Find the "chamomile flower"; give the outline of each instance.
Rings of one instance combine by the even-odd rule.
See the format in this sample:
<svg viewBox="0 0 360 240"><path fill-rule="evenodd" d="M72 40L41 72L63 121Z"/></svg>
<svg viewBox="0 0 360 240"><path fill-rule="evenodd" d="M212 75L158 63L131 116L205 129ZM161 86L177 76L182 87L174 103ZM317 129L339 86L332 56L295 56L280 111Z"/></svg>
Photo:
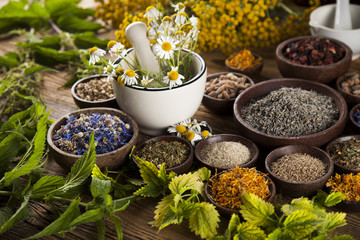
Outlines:
<svg viewBox="0 0 360 240"><path fill-rule="evenodd" d="M188 141L194 146L196 141L202 140L202 137L198 134L197 134L194 132L190 130L188 131L184 134L186 140Z"/></svg>
<svg viewBox="0 0 360 240"><path fill-rule="evenodd" d="M151 82L153 81L153 79L149 79L149 76L148 75L144 75L141 81L141 85L145 87Z"/></svg>
<svg viewBox="0 0 360 240"><path fill-rule="evenodd" d="M177 25L179 26L184 25L187 21L187 17L188 17L186 13L184 12L180 12L175 15L175 20L174 20Z"/></svg>
<svg viewBox="0 0 360 240"><path fill-rule="evenodd" d="M100 61L100 57L101 57L106 54L106 51L103 50L96 47L94 47L89 50L90 59L89 60L89 64L93 64L93 65L99 61Z"/></svg>
<svg viewBox="0 0 360 240"><path fill-rule="evenodd" d="M175 134L179 137L182 137L188 130L188 126L192 125L191 124L191 119L187 119L175 124L172 125L166 130L170 133L177 133Z"/></svg>
<svg viewBox="0 0 360 240"><path fill-rule="evenodd" d="M160 13L158 9L152 6L148 6L150 7L147 7L146 11L144 12L146 12L144 16L145 17L148 19L159 19L160 17Z"/></svg>
<svg viewBox="0 0 360 240"><path fill-rule="evenodd" d="M151 18L153 19L149 19L147 23L147 25L151 27L151 28L155 28L159 27L159 23L155 20L157 19Z"/></svg>
<svg viewBox="0 0 360 240"><path fill-rule="evenodd" d="M174 53L174 49L179 42L168 36L166 37L162 35L157 39L157 41L158 43L154 45L154 50L157 56L161 58L162 59L170 59L172 58Z"/></svg>
<svg viewBox="0 0 360 240"><path fill-rule="evenodd" d="M138 76L134 70L130 69L126 70L125 70L123 74L122 73L121 77L126 85L133 85L138 83L137 79L138 77Z"/></svg>
<svg viewBox="0 0 360 240"><path fill-rule="evenodd" d="M191 22L192 27L197 29L198 27L197 28L199 20L197 17L193 16L189 18L190 24Z"/></svg>
<svg viewBox="0 0 360 240"><path fill-rule="evenodd" d="M111 55L111 56L119 54L117 55L124 55L122 54L126 51L124 45L122 45L122 44L112 40L108 42L107 46Z"/></svg>
<svg viewBox="0 0 360 240"><path fill-rule="evenodd" d="M182 84L182 79L184 79L184 76L178 73L178 67L173 67L172 65L171 70L171 71L166 74L168 75L163 78L165 84L168 84L170 89L175 86L178 86Z"/></svg>
<svg viewBox="0 0 360 240"><path fill-rule="evenodd" d="M185 5L182 3L178 3L176 4L171 4L171 5L174 9L174 11L178 13L180 12L184 12L185 10Z"/></svg>
<svg viewBox="0 0 360 240"><path fill-rule="evenodd" d="M108 75L107 81L108 80L109 82L111 78L116 76L116 71L115 71L117 67L117 64L113 63L115 62L111 60L109 60L107 66L104 67L104 71L103 73Z"/></svg>

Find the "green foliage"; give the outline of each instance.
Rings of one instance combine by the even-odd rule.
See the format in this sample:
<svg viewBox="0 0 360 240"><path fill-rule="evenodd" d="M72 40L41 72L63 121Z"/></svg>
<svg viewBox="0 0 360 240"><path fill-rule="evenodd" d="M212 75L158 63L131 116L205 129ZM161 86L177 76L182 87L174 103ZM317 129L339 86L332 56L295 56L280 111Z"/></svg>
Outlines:
<svg viewBox="0 0 360 240"><path fill-rule="evenodd" d="M283 204L279 210L280 216L273 206L253 194L244 193L242 199L242 203L240 212L245 221L241 223L238 216L234 214L229 223L228 227L223 236L219 236L213 239L260 239L275 240L310 239L316 240L331 239L354 239L350 236L346 235L329 238L326 233L346 224L345 218L347 214L338 212L327 212L323 205L319 204L321 198L323 203L327 203L332 205L340 200L342 196L335 192L325 196L323 192L319 192L317 196L310 200L305 197L293 199L290 204Z"/></svg>

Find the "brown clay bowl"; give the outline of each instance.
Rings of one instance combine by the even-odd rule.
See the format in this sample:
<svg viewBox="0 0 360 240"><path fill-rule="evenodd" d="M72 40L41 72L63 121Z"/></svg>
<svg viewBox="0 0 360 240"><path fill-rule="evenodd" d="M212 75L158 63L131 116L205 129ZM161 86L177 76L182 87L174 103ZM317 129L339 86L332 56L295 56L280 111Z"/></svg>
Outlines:
<svg viewBox="0 0 360 240"><path fill-rule="evenodd" d="M360 114L360 103L352 107L349 113L349 117L351 125L351 127L352 131L356 133L360 133L360 124L359 124L356 122L355 113L359 112ZM360 116L359 117L360 119Z"/></svg>
<svg viewBox="0 0 360 240"><path fill-rule="evenodd" d="M299 79L285 79L277 79L269 80L258 83L242 92L236 99L234 105L234 119L235 125L240 133L245 137L255 142L259 146L266 148L271 149L281 146L290 145L302 144L316 146L321 146L340 135L344 129L348 115L348 111L346 103L342 96L335 90L326 85L311 81ZM296 88L298 87L305 90L313 90L321 94L329 96L333 99L340 112L338 121L332 126L320 132L304 136L292 137L276 136L267 134L259 131L252 127L246 122L242 118L240 114L241 109L252 99L264 96L275 90L282 88L283 87L291 87Z"/></svg>
<svg viewBox="0 0 360 240"><path fill-rule="evenodd" d="M225 63L226 67L230 70L228 71L237 72L246 75L246 76L255 77L258 75L259 75L263 68L264 62L263 58L259 55L255 53L252 53L252 55L256 58L254 59L262 58L261 59L260 63L252 67L243 69L232 66L226 63L228 62L226 60Z"/></svg>
<svg viewBox="0 0 360 240"><path fill-rule="evenodd" d="M333 140L327 144L325 149L327 153L330 157L331 159L330 149L336 144L349 140L353 138L360 138L360 135L347 135L349 136L345 136L339 137ZM355 174L360 173L360 169L352 169L348 167L342 165L334 161L333 160L334 165L335 173L344 174L352 173Z"/></svg>
<svg viewBox="0 0 360 240"><path fill-rule="evenodd" d="M98 75L94 75L87 77L83 78L79 80L72 86L71 91L72 96L75 103L79 108L83 108L104 107L115 108L119 109L115 96L111 98L105 100L93 101L86 100L82 98L81 98L76 94L76 90L79 84L89 82L90 80L103 78L107 78L107 74L96 74Z"/></svg>
<svg viewBox="0 0 360 240"><path fill-rule="evenodd" d="M268 154L265 160L265 166L266 170L269 174L269 176L274 182L278 191L283 194L293 197L309 196L315 193L324 186L327 181L332 175L334 171L334 167L333 163L327 153L319 148L307 145L290 145L281 147L274 150ZM312 181L302 182L293 182L285 180L279 177L272 172L270 167L271 163L275 161L284 155L294 153L306 153L323 161L326 165L326 173L318 179Z"/></svg>
<svg viewBox="0 0 360 240"><path fill-rule="evenodd" d="M205 195L208 201L210 201L216 208L220 214L227 217L231 217L232 214L239 214L239 210L237 210L222 206L216 203L211 195L210 190L209 182L207 182L205 186ZM267 176L265 176L269 183L269 189L271 193L270 197L266 200L266 201L270 203L274 203L276 194L276 187L273 181ZM212 176L211 179L215 178L217 176L229 170L226 170Z"/></svg>
<svg viewBox="0 0 360 240"><path fill-rule="evenodd" d="M233 142L239 142L249 148L250 152L250 160L247 162L238 166L239 167L245 168L246 167L250 168L255 166L258 159L259 154L259 150L257 146L250 140L239 135L229 134L219 134L211 136L210 136L205 139L202 140L196 145L195 150L195 157L200 163L202 165L206 167L212 171L213 174L217 168L217 172L223 171L228 169L230 168L227 168L215 166L210 165L202 160L201 156L201 152L204 147L210 144L218 142L230 141Z"/></svg>
<svg viewBox="0 0 360 240"><path fill-rule="evenodd" d="M178 141L185 144L190 151L189 157L182 163L179 165L169 168L165 168L165 169L167 173L172 172L179 174L187 173L190 169L193 162L194 149L193 148L190 142L182 138L176 136L164 135L163 136L159 136L151 138L138 144L133 151L132 155L134 155L138 156L137 153L146 143L151 142L168 141L166 142L174 141ZM138 163L136 159L132 156L132 159L135 164L138 165Z"/></svg>
<svg viewBox="0 0 360 240"><path fill-rule="evenodd" d="M58 129L63 125L65 125L68 117L71 116L78 117L82 113L101 113L99 114L107 113L120 118L129 120L131 122L131 126L133 130L133 135L130 141L125 145L113 151L107 153L101 154L96 154L96 163L98 167L102 169L106 168L109 170L114 170L118 168L124 164L128 160L128 156L133 146L137 144L139 136L139 129L137 124L131 116L124 112L117 109L109 108L86 108L77 111L71 112L63 116L54 122L50 127L47 134L47 140L49 147L49 153L50 157L54 159L60 166L68 170L71 169L72 165L81 157L81 155L77 155L66 152L58 148L53 142L53 136Z"/></svg>
<svg viewBox="0 0 360 240"><path fill-rule="evenodd" d="M355 105L360 103L360 95L356 95L351 93L346 92L341 85L342 82L350 78L355 74L359 74L360 72L351 72L353 73L348 73L337 78L336 81L336 88L344 98L347 103L349 107L353 107Z"/></svg>
<svg viewBox="0 0 360 240"><path fill-rule="evenodd" d="M275 57L279 70L283 77L288 78L298 78L311 80L317 82L326 84L331 82L340 76L345 74L348 70L350 66L352 59L352 51L349 46L342 42L331 38L327 38L334 43L339 45L345 49L345 55L342 59L335 63L327 65L317 66L304 65L297 63L292 62L284 56L283 52L286 45L290 43L305 39L313 39L319 37L313 36L301 36L288 39L280 43L276 48Z"/></svg>
<svg viewBox="0 0 360 240"><path fill-rule="evenodd" d="M232 113L233 109L233 105L236 98L236 97L228 99L221 99L204 94L202 101L202 103L204 106L212 111L217 114L230 113L228 114ZM207 76L207 81L211 80L212 79L220 77L221 75L225 75L229 73L231 73L229 72L221 72L219 73L211 74ZM251 84L251 86L255 84L253 80L246 75L239 73L235 72L231 72L233 74L238 77L243 77L243 76L247 77L247 82Z"/></svg>

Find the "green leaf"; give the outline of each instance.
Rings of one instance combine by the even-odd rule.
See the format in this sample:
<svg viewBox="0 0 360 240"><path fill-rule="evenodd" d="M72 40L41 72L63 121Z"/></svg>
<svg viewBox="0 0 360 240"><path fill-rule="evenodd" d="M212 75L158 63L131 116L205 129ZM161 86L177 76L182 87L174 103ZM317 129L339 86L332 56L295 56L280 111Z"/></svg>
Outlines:
<svg viewBox="0 0 360 240"><path fill-rule="evenodd" d="M311 201L307 198L301 197L302 198L297 198L292 200L290 205L288 204L284 204L281 209L284 213L287 216L291 215L294 212L300 210L305 210L311 212L313 212L314 208L314 206Z"/></svg>
<svg viewBox="0 0 360 240"><path fill-rule="evenodd" d="M75 16L60 16L57 21L57 26L61 28L61 29L71 33L78 32L92 31L96 32L98 30L102 28L102 25L100 24L87 21Z"/></svg>
<svg viewBox="0 0 360 240"><path fill-rule="evenodd" d="M104 195L109 193L111 189L111 181L109 180L103 180L96 178L92 178L91 184L90 187L92 196L95 198L101 195Z"/></svg>
<svg viewBox="0 0 360 240"><path fill-rule="evenodd" d="M338 212L330 212L326 214L324 221L325 222L325 226L324 227L326 232L328 231L332 231L336 229L338 227L346 225L346 219L345 221L346 213Z"/></svg>
<svg viewBox="0 0 360 240"><path fill-rule="evenodd" d="M80 200L79 198L73 201L72 201L70 205L63 214L59 215L61 216L53 222L40 232L37 234L30 237L29 239L34 239L50 235L67 229L72 221L80 215L80 211L79 206Z"/></svg>
<svg viewBox="0 0 360 240"><path fill-rule="evenodd" d="M104 222L101 220L97 221L96 222L97 229L98 235L98 240L105 240L105 236L106 230Z"/></svg>
<svg viewBox="0 0 360 240"><path fill-rule="evenodd" d="M283 232L281 228L279 228L275 229L271 234L270 233L266 239L269 240L289 240L291 239L290 236Z"/></svg>
<svg viewBox="0 0 360 240"><path fill-rule="evenodd" d="M105 215L104 211L100 208L96 208L98 209L89 210L79 216L70 222L69 229L72 229L77 226L81 224L91 222L95 222L101 220Z"/></svg>
<svg viewBox="0 0 360 240"><path fill-rule="evenodd" d="M238 239L257 240L262 240L266 238L266 235L264 231L259 227L251 224L247 222L243 222L245 223L240 223L237 227L237 232L234 238L234 239L238 238Z"/></svg>
<svg viewBox="0 0 360 240"><path fill-rule="evenodd" d="M164 220L164 216L166 212L168 212L171 208L172 203L173 205L174 199L174 194L170 194L162 198L162 199L157 205L154 213L155 213L153 225L157 227L159 227L163 224Z"/></svg>
<svg viewBox="0 0 360 240"><path fill-rule="evenodd" d="M59 35L55 35L57 36L47 36L42 39L40 39L37 41L25 42L21 42L17 44L17 46L25 48L31 48L39 46L42 47L57 49L57 50L61 48L61 40Z"/></svg>
<svg viewBox="0 0 360 240"><path fill-rule="evenodd" d="M11 133L4 139L0 142L0 177L3 177L3 175L7 170L11 161L16 157L18 153L21 148L19 147L22 139L19 135L19 125L15 131Z"/></svg>
<svg viewBox="0 0 360 240"><path fill-rule="evenodd" d="M24 75L30 75L35 73L39 71L46 70L51 70L50 68L40 65L39 65L32 67L28 68L24 71Z"/></svg>
<svg viewBox="0 0 360 240"><path fill-rule="evenodd" d="M205 202L200 202L202 203L195 203L196 208L194 210L189 220L189 226L191 230L195 232L196 235L200 235L201 238L209 238L215 236L217 233L216 229L218 226L218 222L220 222L219 213L216 211L215 206L209 203Z"/></svg>
<svg viewBox="0 0 360 240"><path fill-rule="evenodd" d="M5 220L1 221L4 223L0 226L0 235L8 230L18 223L28 218L32 215L28 208L28 204L30 197L31 191L27 191L23 196L22 202L20 206L12 216L4 221ZM9 215L7 214L5 215L4 213L5 216L9 217ZM7 211L6 211L7 213L9 212Z"/></svg>
<svg viewBox="0 0 360 240"><path fill-rule="evenodd" d="M330 239L333 240L354 240L354 238L348 235L343 235L339 236L336 236Z"/></svg>
<svg viewBox="0 0 360 240"><path fill-rule="evenodd" d="M339 203L346 198L346 195L340 192L333 192L329 194L326 199L324 203L325 206L329 207L334 206Z"/></svg>
<svg viewBox="0 0 360 240"><path fill-rule="evenodd" d="M304 238L308 236L318 228L320 224L320 219L318 219L316 215L308 211L304 210L296 210L298 211L294 211L291 215L287 216L283 224L284 224L284 228L286 233L290 235L293 239L300 239Z"/></svg>
<svg viewBox="0 0 360 240"><path fill-rule="evenodd" d="M123 234L121 224L120 222L115 215L114 216L110 216L110 218L113 222L115 225L116 230L118 239L123 239Z"/></svg>
<svg viewBox="0 0 360 240"><path fill-rule="evenodd" d="M202 181L207 181L211 176L211 171L205 167L203 167L199 169L198 168L197 172Z"/></svg>
<svg viewBox="0 0 360 240"><path fill-rule="evenodd" d="M60 176L55 176L48 175L44 176L35 183L33 187L32 195L35 196L35 195L40 196L44 196L56 189L64 185L65 181L65 179L64 178Z"/></svg>
<svg viewBox="0 0 360 240"><path fill-rule="evenodd" d="M92 31L88 32L80 33L75 33L74 36L74 42L77 47L81 49L88 49L94 46L98 46L97 47L102 49L106 49L107 45L107 43L111 40L109 39L101 39L97 38L94 32Z"/></svg>
<svg viewBox="0 0 360 240"><path fill-rule="evenodd" d="M7 220L10 219L13 214L13 209L11 207L7 206L0 208L0 226L4 225Z"/></svg>
<svg viewBox="0 0 360 240"><path fill-rule="evenodd" d="M13 52L10 52L4 55L5 56L0 56L0 66L3 66L9 68L13 68L19 65L19 57L17 53Z"/></svg>
<svg viewBox="0 0 360 240"><path fill-rule="evenodd" d="M191 189L195 190L200 193L203 186L203 182L199 181L199 176L196 172L194 173L183 174L172 178L172 179L169 185L169 189L172 193L177 194L181 194L188 190L192 190Z"/></svg>
<svg viewBox="0 0 360 240"><path fill-rule="evenodd" d="M78 54L79 54L77 50L71 50L62 52L51 48L42 47L38 46L36 46L32 48L35 54L35 58L36 62L42 65L52 67L58 64L66 64L70 61L74 61L78 59Z"/></svg>
<svg viewBox="0 0 360 240"><path fill-rule="evenodd" d="M99 167L95 164L92 171L91 177L93 178L97 178L101 180L108 180L112 181L114 180L110 177L109 177L103 173L102 172Z"/></svg>
<svg viewBox="0 0 360 240"><path fill-rule="evenodd" d="M224 234L227 239L232 239L232 238L235 234L237 230L237 226L240 224L240 220L239 215L235 214L232 214L231 218L229 222L228 227L225 232L225 234Z"/></svg>
<svg viewBox="0 0 360 240"><path fill-rule="evenodd" d="M242 205L239 207L241 208L240 212L243 218L250 223L262 227L269 228L274 227L275 224L276 226L277 220L273 218L274 211L274 206L270 203L266 202L256 195L251 193L248 193L244 192L242 198Z"/></svg>
<svg viewBox="0 0 360 240"><path fill-rule="evenodd" d="M76 4L80 2L80 0L61 0L63 1L55 0L46 0L45 2L45 6L47 10L50 14L52 19L56 21L59 17L64 16L77 16L81 18L86 18L86 17L94 15L94 10L90 9L85 9L77 7Z"/></svg>
<svg viewBox="0 0 360 240"><path fill-rule="evenodd" d="M121 199L112 200L114 201L112 203L113 205L114 212L116 212L120 211L125 210L130 203L138 197L134 195L132 195Z"/></svg>

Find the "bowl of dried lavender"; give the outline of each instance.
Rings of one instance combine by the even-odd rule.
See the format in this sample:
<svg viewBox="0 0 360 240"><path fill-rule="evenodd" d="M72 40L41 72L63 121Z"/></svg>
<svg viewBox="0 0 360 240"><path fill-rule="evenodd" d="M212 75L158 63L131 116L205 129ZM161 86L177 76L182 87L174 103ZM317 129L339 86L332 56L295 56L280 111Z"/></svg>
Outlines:
<svg viewBox="0 0 360 240"><path fill-rule="evenodd" d="M115 170L124 164L128 160L128 156L133 146L137 144L139 136L139 129L137 124L131 116L124 112L117 109L109 108L87 108L68 113L57 120L50 126L47 136L47 140L49 147L49 156L53 159L62 167L70 170L72 166L89 147L89 138L91 133L94 132L96 156L96 163L101 169L106 168L110 170Z"/></svg>
<svg viewBox="0 0 360 240"><path fill-rule="evenodd" d="M350 72L337 78L336 83L336 87L338 91L339 91L346 101L349 107L352 107L357 104L360 103L360 78L359 74L360 72Z"/></svg>
<svg viewBox="0 0 360 240"><path fill-rule="evenodd" d="M228 113L232 113L234 101L240 92L254 84L253 80L247 76L243 74L235 72L221 72L219 73L211 74L207 76L207 81L205 87L205 92L202 101L202 103L205 107L218 114Z"/></svg>
<svg viewBox="0 0 360 240"><path fill-rule="evenodd" d="M196 160L200 162L200 164L210 169L213 173L217 171L222 171L236 167L254 167L258 159L259 154L259 150L255 143L250 140L239 135L231 134L219 134L210 136L202 140L196 145L195 150L195 156Z"/></svg>
<svg viewBox="0 0 360 240"><path fill-rule="evenodd" d="M276 188L274 182L264 173L258 171L254 168L243 168L235 167L235 168L223 171L212 176L207 183L205 187L205 195L210 202L215 205L220 214L229 217L233 214L239 214L240 207L242 203L241 199L244 191L246 192L255 194L262 199L273 204L276 194Z"/></svg>
<svg viewBox="0 0 360 240"><path fill-rule="evenodd" d="M79 108L104 107L119 108L115 97L111 83L107 79L109 75L103 74L98 74L83 78L79 80L72 86L71 91L72 96L74 101Z"/></svg>
<svg viewBox="0 0 360 240"><path fill-rule="evenodd" d="M351 64L352 58L352 51L349 46L342 42L331 38L308 36L301 36L288 39L279 44L276 49L275 55L278 68L283 77L290 78L297 78L306 79L326 84L331 82L340 76L345 74L348 70Z"/></svg>
<svg viewBox="0 0 360 240"><path fill-rule="evenodd" d="M293 197L309 196L317 192L317 190L322 189L327 181L332 175L334 171L334 165L327 153L319 148L307 145L290 145L281 147L274 150L268 154L265 160L265 166L266 170L269 174L269 176L274 182L278 191L283 194Z"/></svg>
<svg viewBox="0 0 360 240"><path fill-rule="evenodd" d="M360 148L360 135L349 135L347 136L343 136L335 139L328 143L326 147L326 151L329 155L331 159L334 163L335 168L335 172L340 173L360 173L360 154L359 156Z"/></svg>
<svg viewBox="0 0 360 240"><path fill-rule="evenodd" d="M241 135L253 141L260 147L269 149L273 149L280 146L302 144L316 146L320 147L341 134L345 127L348 115L348 110L346 102L339 92L332 88L326 85L312 81L299 79L274 79L258 83L242 92L236 99L234 105L234 118L235 126Z"/></svg>
<svg viewBox="0 0 360 240"><path fill-rule="evenodd" d="M142 160L152 162L156 167L160 168L162 164L165 164L165 168L166 172L174 172L178 174L186 173L190 170L193 160L194 150L190 142L183 138L178 137L176 136L164 135L151 138L140 143L136 146L132 153L132 158L133 162L137 165L138 163L136 158L134 155L138 157Z"/></svg>

